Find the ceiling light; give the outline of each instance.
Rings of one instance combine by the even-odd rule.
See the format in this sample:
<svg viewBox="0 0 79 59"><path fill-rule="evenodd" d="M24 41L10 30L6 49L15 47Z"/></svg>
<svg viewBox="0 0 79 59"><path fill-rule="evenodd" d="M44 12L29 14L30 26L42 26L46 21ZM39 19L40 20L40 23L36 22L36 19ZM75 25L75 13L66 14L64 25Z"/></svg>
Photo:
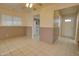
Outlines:
<svg viewBox="0 0 79 59"><path fill-rule="evenodd" d="M28 8L32 8L33 4L31 3L26 3L25 7L26 6Z"/></svg>
<svg viewBox="0 0 79 59"><path fill-rule="evenodd" d="M30 4L28 3L24 6L29 7Z"/></svg>
<svg viewBox="0 0 79 59"><path fill-rule="evenodd" d="M30 4L29 7L32 8L33 4Z"/></svg>

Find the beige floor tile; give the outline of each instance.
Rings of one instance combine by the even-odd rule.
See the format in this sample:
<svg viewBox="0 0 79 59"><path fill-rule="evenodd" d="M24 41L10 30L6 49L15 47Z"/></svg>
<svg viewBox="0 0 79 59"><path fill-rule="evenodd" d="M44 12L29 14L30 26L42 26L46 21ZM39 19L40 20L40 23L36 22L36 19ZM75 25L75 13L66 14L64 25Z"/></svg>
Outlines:
<svg viewBox="0 0 79 59"><path fill-rule="evenodd" d="M59 39L55 44L49 44L45 42L39 41L34 41L31 39L29 39L25 37L21 37L17 38L9 39L0 40L0 55L9 56L58 56L56 55L61 56L59 55L65 56L69 56L67 55L71 56L75 55L73 56L78 55L79 55L79 49L77 45L75 44L74 43L72 40L64 38Z"/></svg>

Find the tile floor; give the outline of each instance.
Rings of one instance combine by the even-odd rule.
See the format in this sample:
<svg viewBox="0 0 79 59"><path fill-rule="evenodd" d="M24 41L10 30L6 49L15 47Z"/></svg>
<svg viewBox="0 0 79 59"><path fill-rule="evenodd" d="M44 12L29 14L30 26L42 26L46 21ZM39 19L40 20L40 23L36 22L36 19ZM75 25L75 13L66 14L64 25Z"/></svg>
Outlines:
<svg viewBox="0 0 79 59"><path fill-rule="evenodd" d="M78 56L79 54L79 50L78 46L74 43L72 42L74 41L67 40L64 38L60 39L54 44L50 44L45 42L39 41L35 41L31 39L29 39L25 37L20 37L18 38L8 39L0 40L0 55L3 56Z"/></svg>

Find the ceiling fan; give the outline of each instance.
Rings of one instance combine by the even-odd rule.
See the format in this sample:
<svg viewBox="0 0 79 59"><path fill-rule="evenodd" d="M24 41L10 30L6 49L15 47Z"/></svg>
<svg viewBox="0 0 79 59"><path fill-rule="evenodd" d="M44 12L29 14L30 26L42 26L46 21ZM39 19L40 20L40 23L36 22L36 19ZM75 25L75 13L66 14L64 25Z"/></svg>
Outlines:
<svg viewBox="0 0 79 59"><path fill-rule="evenodd" d="M43 6L43 4L41 3L22 3L24 4L20 4L19 7L18 5L19 11L23 11L26 12L26 11L30 12L31 10L35 11L40 10Z"/></svg>
<svg viewBox="0 0 79 59"><path fill-rule="evenodd" d="M26 3L25 6L27 8L32 8L33 10L37 10L41 8L43 5L44 4L38 3L33 3L35 4L31 3Z"/></svg>
<svg viewBox="0 0 79 59"><path fill-rule="evenodd" d="M26 2L25 7L30 8L34 7L33 6L33 4L31 3L27 3Z"/></svg>

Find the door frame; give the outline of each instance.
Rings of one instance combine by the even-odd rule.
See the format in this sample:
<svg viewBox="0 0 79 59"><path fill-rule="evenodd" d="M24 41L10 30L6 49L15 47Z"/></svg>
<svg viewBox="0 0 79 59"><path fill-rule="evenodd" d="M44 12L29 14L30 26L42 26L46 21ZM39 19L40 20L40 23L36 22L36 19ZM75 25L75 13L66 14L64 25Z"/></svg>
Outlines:
<svg viewBox="0 0 79 59"><path fill-rule="evenodd" d="M40 33L39 33L40 32L40 15L39 14L33 16L33 26L32 26L32 39L35 39L35 35L36 33L35 32L36 32L36 26L37 26L37 24L34 26L34 23L36 21L36 23L39 21L39 29L38 30L39 30L38 32L38 41L40 37ZM35 28L34 28L35 27Z"/></svg>

